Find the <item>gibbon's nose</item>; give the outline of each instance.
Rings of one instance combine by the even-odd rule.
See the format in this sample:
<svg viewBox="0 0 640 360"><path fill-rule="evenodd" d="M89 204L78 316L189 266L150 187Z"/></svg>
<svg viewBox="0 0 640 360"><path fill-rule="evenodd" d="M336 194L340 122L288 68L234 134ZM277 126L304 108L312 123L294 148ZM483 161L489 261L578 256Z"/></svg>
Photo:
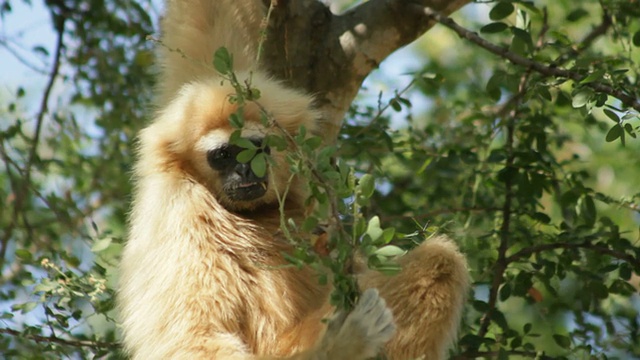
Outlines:
<svg viewBox="0 0 640 360"><path fill-rule="evenodd" d="M238 163L235 168L235 172L243 178L246 178L254 174L250 167L250 163Z"/></svg>
<svg viewBox="0 0 640 360"><path fill-rule="evenodd" d="M264 177L258 177L252 170L249 162L245 163L238 163L234 169L236 173L240 176L243 181L250 182L258 182L264 180Z"/></svg>

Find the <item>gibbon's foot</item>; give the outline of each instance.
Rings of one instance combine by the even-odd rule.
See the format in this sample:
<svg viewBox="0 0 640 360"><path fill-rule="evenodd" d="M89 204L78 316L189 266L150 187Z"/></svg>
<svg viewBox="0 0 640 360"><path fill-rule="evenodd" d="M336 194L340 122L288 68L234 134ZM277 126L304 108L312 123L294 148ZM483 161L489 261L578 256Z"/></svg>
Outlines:
<svg viewBox="0 0 640 360"><path fill-rule="evenodd" d="M400 273L393 276L388 276L372 270L367 270L358 278L360 287L378 289L393 312L397 333L385 346L386 353L390 359L399 360L422 358L429 360L444 360L448 350L455 341L470 282L466 259L453 241L444 236L437 236L427 240L397 260L402 269Z"/></svg>
<svg viewBox="0 0 640 360"><path fill-rule="evenodd" d="M338 314L330 323L324 340L327 359L344 360L351 360L366 359L376 356L385 343L392 338L395 333L395 327L392 314L385 301L379 294L376 289L367 289L361 296L355 308L346 316L342 313Z"/></svg>

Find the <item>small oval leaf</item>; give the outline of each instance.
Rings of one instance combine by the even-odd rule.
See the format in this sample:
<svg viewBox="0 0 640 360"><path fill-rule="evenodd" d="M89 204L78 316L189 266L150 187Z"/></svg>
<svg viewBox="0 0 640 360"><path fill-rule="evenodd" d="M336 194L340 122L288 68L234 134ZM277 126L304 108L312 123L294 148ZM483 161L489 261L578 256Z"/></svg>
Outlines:
<svg viewBox="0 0 640 360"><path fill-rule="evenodd" d="M486 25L481 28L480 31L482 33L490 34L494 33L498 33L506 30L509 26L504 23L500 22L495 22Z"/></svg>
<svg viewBox="0 0 640 360"><path fill-rule="evenodd" d="M389 257L402 255L406 253L406 251L396 246L392 245L387 245L375 251L375 254L378 255Z"/></svg>
<svg viewBox="0 0 640 360"><path fill-rule="evenodd" d="M490 19L495 21L496 20L500 20L510 15L514 10L515 9L512 3L508 2L499 2L499 3L495 5L492 9L489 14Z"/></svg>

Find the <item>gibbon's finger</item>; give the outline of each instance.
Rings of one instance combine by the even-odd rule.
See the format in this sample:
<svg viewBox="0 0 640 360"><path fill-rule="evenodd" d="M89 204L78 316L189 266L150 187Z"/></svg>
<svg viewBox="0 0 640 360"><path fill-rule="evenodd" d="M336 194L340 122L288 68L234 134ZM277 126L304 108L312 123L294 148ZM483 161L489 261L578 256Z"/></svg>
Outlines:
<svg viewBox="0 0 640 360"><path fill-rule="evenodd" d="M370 288L363 292L354 310L353 311L365 314L369 312L377 306L378 306L381 299L385 307L384 300L380 298L378 290L374 288Z"/></svg>
<svg viewBox="0 0 640 360"><path fill-rule="evenodd" d="M391 311L386 305L386 304L382 298L380 298L381 301L377 303L377 306L369 312L366 316L371 319L371 325L368 333L372 335L375 334L381 338L391 338L395 331L396 327L395 327L393 315Z"/></svg>
<svg viewBox="0 0 640 360"><path fill-rule="evenodd" d="M378 313L378 316L373 326L373 330L371 331L383 332L385 328L390 327L392 328L391 331L395 330L394 320L392 312L388 307L384 307L381 312ZM374 315L376 314L371 314Z"/></svg>
<svg viewBox="0 0 640 360"><path fill-rule="evenodd" d="M327 327L327 334L337 334L340 330L349 314L344 311L340 311L334 315L330 320Z"/></svg>
<svg viewBox="0 0 640 360"><path fill-rule="evenodd" d="M384 299L380 297L376 289L371 288L366 290L361 296L357 305L348 318L346 326L354 325L363 327L368 337L374 338L378 341L384 342L390 339L395 332L395 326L393 322L393 316Z"/></svg>

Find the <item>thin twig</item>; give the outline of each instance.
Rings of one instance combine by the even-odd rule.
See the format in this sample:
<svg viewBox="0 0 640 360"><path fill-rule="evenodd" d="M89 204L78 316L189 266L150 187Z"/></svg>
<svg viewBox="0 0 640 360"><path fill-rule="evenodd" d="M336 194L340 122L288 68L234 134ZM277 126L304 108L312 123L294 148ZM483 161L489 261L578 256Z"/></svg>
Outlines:
<svg viewBox="0 0 640 360"><path fill-rule="evenodd" d="M22 337L40 343L54 343L76 347L86 347L98 349L117 349L121 347L121 344L114 342L107 342L84 340L76 340L60 338L55 336L45 336L33 334L26 334L17 330L6 328L0 328L0 333L7 334L18 337Z"/></svg>
<svg viewBox="0 0 640 360"><path fill-rule="evenodd" d="M391 105L394 101L408 91L416 82L416 78L414 78L402 89L400 91L396 91L395 96L390 100L383 106L380 106L380 99L378 102L378 111L365 127L361 128L354 136L356 137L363 134L366 131L374 124Z"/></svg>
<svg viewBox="0 0 640 360"><path fill-rule="evenodd" d="M490 52L503 58L508 60L514 64L522 66L548 77L564 78L572 80L579 83L586 76L582 73L540 63L511 52L506 48L494 44L484 39L477 34L457 24L454 20L439 13L428 7L422 7L422 10L427 17L434 20L456 32L459 36L468 40ZM620 100L626 106L634 109L640 112L640 101L635 95L631 95L623 91L599 82L591 82L583 85L596 91L610 95Z"/></svg>
<svg viewBox="0 0 640 360"><path fill-rule="evenodd" d="M48 112L48 106L49 98L59 72L60 66L60 61L64 44L63 44L65 17L58 17L59 23L56 27L57 34L56 45L54 55L54 60L48 82L41 100L40 106L36 120L36 129L32 140L33 144L31 148L25 168L24 182L23 189L29 186L31 174L31 170L37 154L37 150L43 122L45 116Z"/></svg>

